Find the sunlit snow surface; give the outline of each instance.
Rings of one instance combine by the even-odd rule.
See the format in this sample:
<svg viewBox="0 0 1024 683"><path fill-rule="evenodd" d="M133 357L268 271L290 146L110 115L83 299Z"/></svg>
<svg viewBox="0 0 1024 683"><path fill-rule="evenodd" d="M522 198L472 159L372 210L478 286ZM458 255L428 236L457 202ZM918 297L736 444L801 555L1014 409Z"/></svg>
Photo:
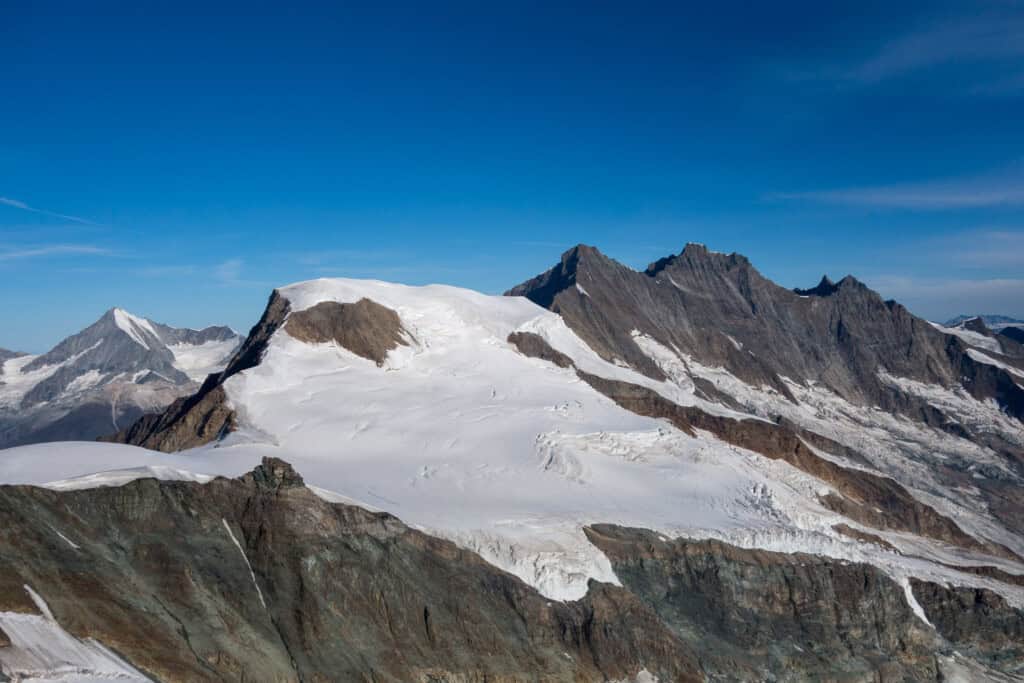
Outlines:
<svg viewBox="0 0 1024 683"><path fill-rule="evenodd" d="M512 331L536 332L587 372L646 386L677 402L736 417L744 415L695 397L692 377L701 376L735 398L752 420L781 415L863 451L874 469L911 485L914 493L972 531L1024 552L1021 541L978 512L968 492L950 491L929 476L922 462L962 454L994 469L1000 466L994 455L970 443L877 411L856 407L823 390L792 383L798 406L767 389L748 386L721 369L706 367L637 333L637 344L660 365L670 380L660 383L595 355L557 316L522 298L496 297L444 286L411 287L373 281L319 280L281 289L295 312L323 301L353 302L365 297L398 311L409 341L390 353L382 368L333 344L310 345L278 331L260 365L231 378L225 388L243 427L223 442L177 454L160 454L126 446L98 444L52 444L12 449L0 455L0 482L47 484L55 488L120 484L138 476L204 481L193 474L236 476L249 470L266 454L289 460L322 498L390 511L408 524L451 539L525 580L553 599L572 599L585 595L588 579L618 582L607 559L587 542L581 527L596 522L649 528L665 535L721 539L738 545L787 552L801 551L878 565L901 583L907 576L993 588L1017 605L1024 605L1024 589L944 568L934 562L995 565L1020 574L1024 569L1005 560L975 555L910 535L872 531L914 558L848 539L831 529L835 523L858 525L823 508L816 500L829 487L788 465L733 447L705 433L691 438L665 422L642 417L620 408L577 378L574 371L521 355L506 340ZM988 424L1015 443L1024 442L1020 426L993 407L940 387L909 387L952 405L963 419Z"/></svg>

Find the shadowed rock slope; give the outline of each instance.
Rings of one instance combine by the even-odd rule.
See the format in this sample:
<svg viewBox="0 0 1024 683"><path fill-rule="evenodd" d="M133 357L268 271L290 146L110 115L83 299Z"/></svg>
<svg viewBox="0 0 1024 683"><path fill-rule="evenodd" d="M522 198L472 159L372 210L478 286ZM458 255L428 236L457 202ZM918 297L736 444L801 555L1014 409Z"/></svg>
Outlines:
<svg viewBox="0 0 1024 683"><path fill-rule="evenodd" d="M39 614L26 586L46 600L57 622L75 638L93 638L157 680L402 681L577 681L632 680L644 669L661 681L722 680L940 680L941 659L953 646L911 614L901 587L872 567L809 556L749 551L713 541L665 541L646 531L603 526L587 529L588 536L610 559L624 587L592 582L584 600L555 603L466 550L409 528L392 516L325 501L313 494L287 463L267 458L253 472L238 479L216 479L208 484L139 480L123 486L61 492L26 486L0 486L0 613ZM1000 604L1000 618L970 617L1004 642L1020 649L1019 612ZM930 583L914 587L932 615L941 613L950 599ZM1021 658L978 648L978 661L1011 670ZM17 640L0 633L0 666L16 659ZM972 639L962 626L942 624L954 643Z"/></svg>

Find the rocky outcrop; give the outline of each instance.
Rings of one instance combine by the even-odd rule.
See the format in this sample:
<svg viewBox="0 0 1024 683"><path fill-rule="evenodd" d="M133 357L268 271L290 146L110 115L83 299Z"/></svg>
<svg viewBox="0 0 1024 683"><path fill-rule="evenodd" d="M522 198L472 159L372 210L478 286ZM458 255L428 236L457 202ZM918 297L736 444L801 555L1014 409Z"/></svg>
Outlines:
<svg viewBox="0 0 1024 683"><path fill-rule="evenodd" d="M146 414L140 417L126 429L114 435L100 438L101 441L131 444L164 452L173 452L199 446L221 438L236 428L236 416L228 403L226 393L221 385L217 385L194 396L179 398L162 412Z"/></svg>
<svg viewBox="0 0 1024 683"><path fill-rule="evenodd" d="M222 372L208 376L198 391L193 395L177 400L161 412L144 415L127 428L99 440L136 445L165 452L171 452L199 446L214 441L236 428L236 417L228 402L223 383L234 374L258 365L273 334L285 323L290 311L288 301L274 289L263 314Z"/></svg>
<svg viewBox="0 0 1024 683"><path fill-rule="evenodd" d="M551 602L517 579L494 568L469 551L411 529L389 515L326 502L314 495L287 464L270 458L252 473L236 480L218 479L208 484L140 480L121 487L62 492L30 487L0 487L0 612L37 612L23 586L29 586L46 600L59 624L77 638L94 638L155 679L167 681L242 680L317 681L565 681L632 680L643 668L663 681L701 681L693 651L641 600L623 588L594 582L584 600L569 603Z"/></svg>
<svg viewBox="0 0 1024 683"><path fill-rule="evenodd" d="M929 621L943 637L962 651L996 669L1019 675L1024 674L1024 612L1009 605L1001 596L982 588L948 587L911 578L911 588Z"/></svg>
<svg viewBox="0 0 1024 683"><path fill-rule="evenodd" d="M607 555L622 585L640 597L678 634L694 646L703 669L711 680L830 680L834 681L933 680L940 679L935 654L943 646L933 632L911 612L901 587L875 567L802 554L792 555L739 548L716 541L670 540L648 531L600 525L587 529L587 537Z"/></svg>
<svg viewBox="0 0 1024 683"><path fill-rule="evenodd" d="M364 298L354 303L341 303L330 301L321 302L309 308L292 313L284 326L285 331L294 338L307 343L320 343L333 342L359 356L372 360L379 366L383 364L388 352L402 345L408 345L406 340L409 336L402 326L401 320L395 311L369 299Z"/></svg>
<svg viewBox="0 0 1024 683"><path fill-rule="evenodd" d="M536 333L526 332L514 332L508 336L507 341L515 347L521 353L526 356L536 358L550 362L561 368L568 368L574 365L569 357L551 347L545 339Z"/></svg>
<svg viewBox="0 0 1024 683"><path fill-rule="evenodd" d="M568 251L554 268L506 292L525 297L561 315L569 327L607 361L623 362L655 380L665 379L661 368L638 347L631 333L636 330L711 367L722 367L754 387L767 385L788 396L782 377L821 384L854 404L876 406L921 420L922 406L879 378L879 370L929 384L964 387L978 399L995 399L1010 414L1024 419L1024 391L1005 370L972 359L963 340L943 334L896 303L882 298L850 275L834 283L826 277L814 288L796 292L782 288L764 277L742 255L711 252L704 245L690 244L679 254L659 260L639 273L582 244Z"/></svg>
<svg viewBox="0 0 1024 683"><path fill-rule="evenodd" d="M1014 326L1009 326L1002 329L998 334L999 337L1024 345L1024 327Z"/></svg>

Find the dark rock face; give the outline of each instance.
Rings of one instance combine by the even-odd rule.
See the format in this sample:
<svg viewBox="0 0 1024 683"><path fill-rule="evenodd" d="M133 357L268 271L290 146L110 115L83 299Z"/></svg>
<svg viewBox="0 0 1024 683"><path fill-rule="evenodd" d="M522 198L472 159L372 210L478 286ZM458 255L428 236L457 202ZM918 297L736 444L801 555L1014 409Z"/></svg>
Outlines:
<svg viewBox="0 0 1024 683"><path fill-rule="evenodd" d="M966 355L967 347L959 338L945 335L895 302L888 302L849 275L835 284L825 277L817 287L797 293L783 288L764 278L743 255L711 253L702 245L689 244L680 254L659 260L642 273L609 259L594 248L581 245L567 251L555 268L506 292L525 297L563 316L568 326L606 360L620 360L654 379L663 379L663 372L639 348L630 334L636 329L670 348L676 347L707 366L721 366L753 386L768 385L787 395L781 377L817 382L857 405L873 405L921 420L922 407L879 379L879 370L925 383L965 387L975 398L994 398L1012 415L1024 419L1024 392L1005 370L978 362Z"/></svg>
<svg viewBox="0 0 1024 683"><path fill-rule="evenodd" d="M1003 328L998 335L1019 344L1024 344L1024 327L1010 326Z"/></svg>
<svg viewBox="0 0 1024 683"><path fill-rule="evenodd" d="M943 637L967 654L1005 672L1019 674L1024 673L1024 612L1009 606L1003 598L987 589L958 587L948 588L934 583L912 579L911 586L914 594L929 620Z"/></svg>
<svg viewBox="0 0 1024 683"><path fill-rule="evenodd" d="M801 554L791 555L739 548L716 541L663 540L653 532L602 525L587 529L588 538L607 555L623 585L652 607L673 630L694 646L702 667L712 680L836 680L935 680L939 677L934 654L941 646L934 633L912 614L900 587L874 567Z"/></svg>
<svg viewBox="0 0 1024 683"><path fill-rule="evenodd" d="M451 544L410 529L392 516L324 502L303 486L301 477L282 461L268 459L252 473L236 480L218 479L206 485L142 480L121 487L59 493L31 487L0 487L0 610L34 612L22 586L28 585L45 598L59 623L74 636L96 638L157 680L404 681L583 681L632 679L643 667L664 681L701 681L693 651L642 601L625 589L594 583L585 599L570 603L550 602L526 585Z"/></svg>
<svg viewBox="0 0 1024 683"><path fill-rule="evenodd" d="M142 415L126 429L111 436L99 437L100 441L131 444L165 452L174 452L209 443L234 430L236 426L234 411L228 406L226 394L222 386L217 385L200 394L177 399L162 412Z"/></svg>
<svg viewBox="0 0 1024 683"><path fill-rule="evenodd" d="M332 341L360 356L374 361L379 366L383 364L388 352L402 345L407 345L406 339L408 334L403 328L399 317L395 311L371 300L364 298L355 303L321 302L307 309L292 313L283 328L291 336L306 343L323 343Z"/></svg>
<svg viewBox="0 0 1024 683"><path fill-rule="evenodd" d="M127 428L99 440L136 445L165 452L172 452L202 445L215 440L234 430L236 423L234 411L227 405L227 397L222 385L230 377L237 373L258 365L273 334L285 323L290 311L288 301L274 289L262 316L222 372L209 376L195 394L177 400L161 412L144 415Z"/></svg>
<svg viewBox="0 0 1024 683"><path fill-rule="evenodd" d="M564 354L552 348L544 338L534 333L526 332L515 332L509 335L507 341L514 346L521 353L526 356L536 358L550 362L561 368L568 368L573 366L572 360Z"/></svg>

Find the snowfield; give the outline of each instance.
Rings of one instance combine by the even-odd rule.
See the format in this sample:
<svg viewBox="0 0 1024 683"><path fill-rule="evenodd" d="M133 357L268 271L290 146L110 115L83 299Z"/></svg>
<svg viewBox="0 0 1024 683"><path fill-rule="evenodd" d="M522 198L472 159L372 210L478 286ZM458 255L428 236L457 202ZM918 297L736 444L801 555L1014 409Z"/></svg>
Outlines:
<svg viewBox="0 0 1024 683"><path fill-rule="evenodd" d="M800 551L875 564L905 585L908 576L955 584L989 587L1024 607L1024 589L940 566L939 562L997 566L1020 575L1024 568L1008 560L970 553L906 534L870 530L909 556L855 541L833 530L835 524L859 525L820 506L818 498L829 486L783 462L770 460L702 433L693 438L664 422L627 412L577 378L575 371L521 355L506 339L514 330L537 333L588 373L646 386L675 402L734 417L759 420L779 414L865 452L873 470L893 476L969 530L1024 552L1024 544L972 507L969 492L947 490L927 475L924 460L966 454L997 469L1000 464L980 447L911 422L852 405L821 389L793 384L798 406L770 390L748 386L720 368L706 368L638 333L634 338L670 378L662 383L600 358L555 315L522 298L491 296L446 286L411 287L375 281L317 280L280 289L295 312L327 300L349 304L365 297L397 311L409 342L391 352L382 367L335 344L305 344L278 330L260 365L229 378L224 387L242 427L220 443L170 455L111 444L65 443L14 448L0 454L0 482L43 484L60 489L121 484L141 476L204 482L211 475L237 476L252 469L265 454L288 460L322 498L390 511L410 525L450 539L524 580L552 599L569 600L584 596L589 579L618 583L608 560L586 540L581 527L598 522L648 528L671 537L717 538L744 547L790 552ZM941 388L913 387L951 405L966 420L988 421L1012 443L1024 443L1024 429L994 408ZM747 410L742 414L694 396L693 376L710 380ZM835 454L821 454L851 466Z"/></svg>

